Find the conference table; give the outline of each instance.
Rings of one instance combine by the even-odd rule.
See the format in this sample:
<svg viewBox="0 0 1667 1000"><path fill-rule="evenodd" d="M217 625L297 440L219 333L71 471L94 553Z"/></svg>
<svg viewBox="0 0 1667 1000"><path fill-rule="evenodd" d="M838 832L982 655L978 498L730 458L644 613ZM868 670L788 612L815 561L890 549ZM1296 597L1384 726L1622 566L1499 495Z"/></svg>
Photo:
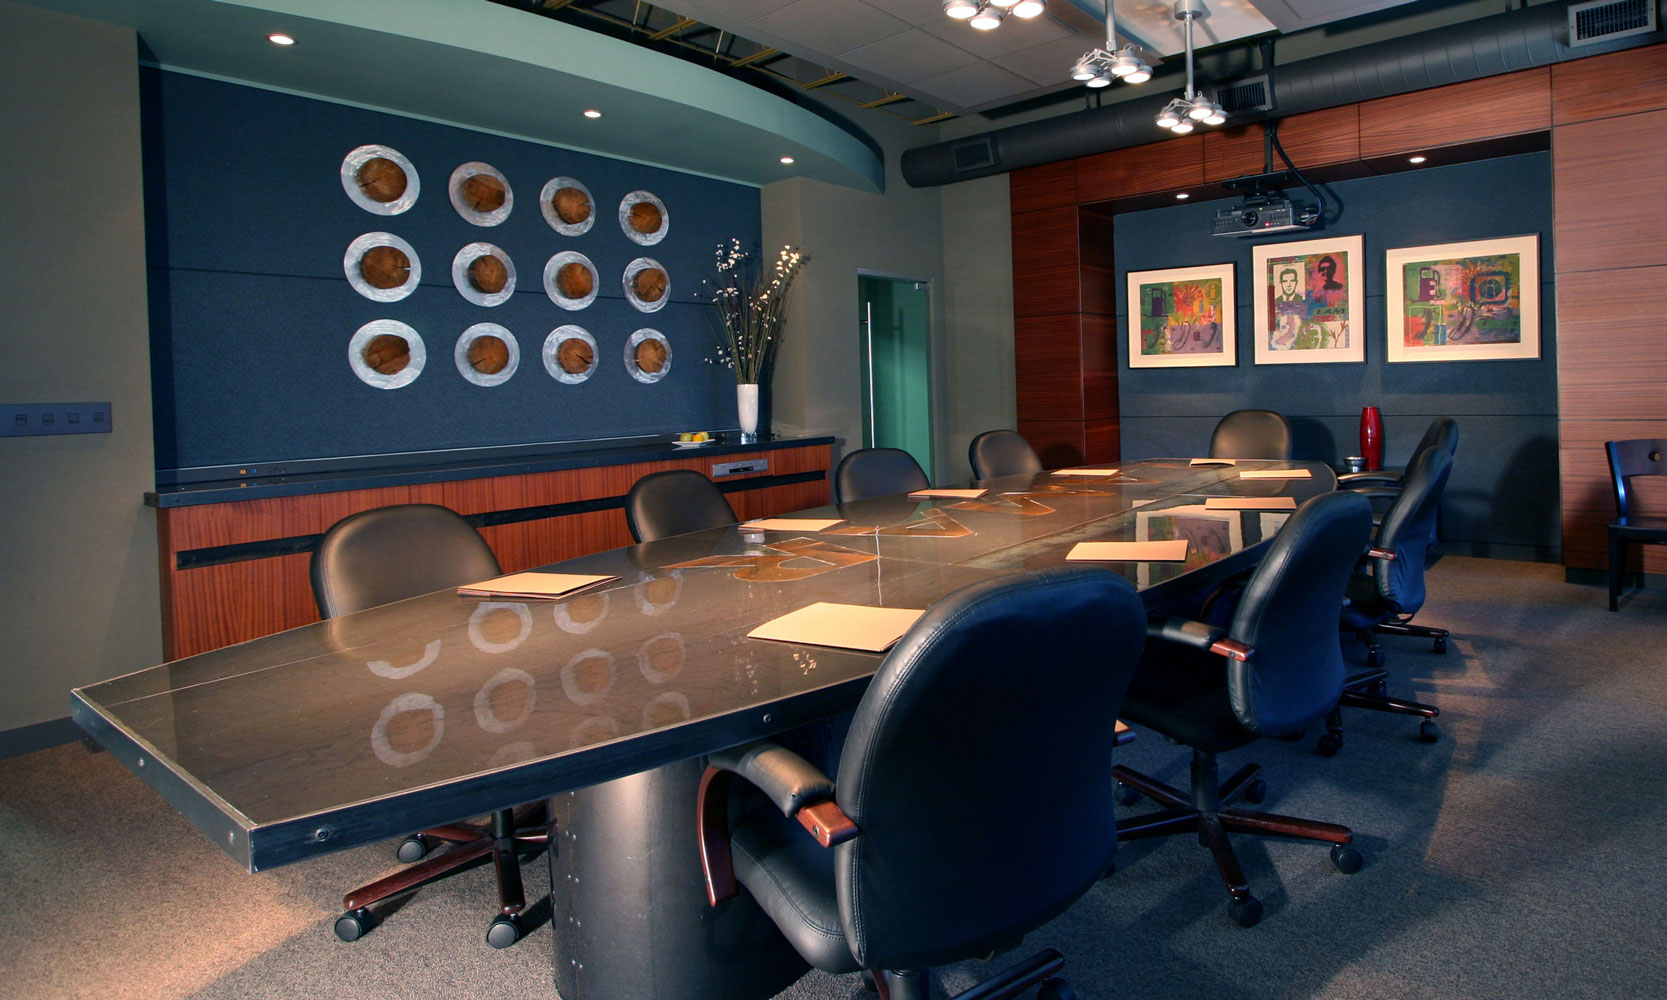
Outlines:
<svg viewBox="0 0 1667 1000"><path fill-rule="evenodd" d="M1188 540L1185 561L1102 563L1136 583L1149 609L1165 608L1255 563L1290 511L1212 508L1209 498L1304 499L1336 488L1333 472L1321 463L1241 461L1231 466L1197 466L1175 458L990 480L979 496L883 497L795 513L791 518L839 520L821 530L763 530L735 524L559 563L560 572L618 577L603 587L560 601L482 599L437 592L156 666L72 691L74 720L251 873L541 799L550 803L554 985L565 1000L736 1000L773 995L805 969L746 897L706 908L693 835L694 793L705 753L815 723L854 708L882 655L750 638L753 627L817 601L921 609L956 589L993 576L1060 565L1077 542ZM1260 470L1290 470L1309 478L1246 478Z"/></svg>

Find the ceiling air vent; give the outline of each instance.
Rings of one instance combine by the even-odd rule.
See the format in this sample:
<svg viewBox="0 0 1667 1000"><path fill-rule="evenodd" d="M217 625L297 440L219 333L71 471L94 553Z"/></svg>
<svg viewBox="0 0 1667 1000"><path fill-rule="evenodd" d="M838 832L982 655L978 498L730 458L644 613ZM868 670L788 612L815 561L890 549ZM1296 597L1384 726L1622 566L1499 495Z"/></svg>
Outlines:
<svg viewBox="0 0 1667 1000"><path fill-rule="evenodd" d="M1568 9L1570 48L1604 42L1623 37L1654 32L1657 27L1655 0L1596 0L1572 5Z"/></svg>
<svg viewBox="0 0 1667 1000"><path fill-rule="evenodd" d="M957 171L964 171L988 168L997 164L992 138L984 136L953 147L954 164Z"/></svg>
<svg viewBox="0 0 1667 1000"><path fill-rule="evenodd" d="M1228 114L1272 110L1267 76L1263 75L1225 84L1215 85L1213 100Z"/></svg>

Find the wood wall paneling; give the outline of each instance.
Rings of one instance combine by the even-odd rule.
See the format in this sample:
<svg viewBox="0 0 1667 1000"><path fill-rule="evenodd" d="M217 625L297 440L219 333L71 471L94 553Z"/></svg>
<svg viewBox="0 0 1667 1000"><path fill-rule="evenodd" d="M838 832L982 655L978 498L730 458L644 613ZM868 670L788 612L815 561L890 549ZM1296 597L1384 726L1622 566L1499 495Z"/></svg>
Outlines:
<svg viewBox="0 0 1667 1000"><path fill-rule="evenodd" d="M1662 183L1667 175L1667 109L1558 127L1553 133L1553 180L1556 209L1556 265L1558 273L1667 264L1667 199L1661 196ZM1636 283L1629 280L1619 287L1632 291Z"/></svg>
<svg viewBox="0 0 1667 1000"><path fill-rule="evenodd" d="M1081 205L1201 184L1204 178L1202 136L1187 136L1081 158L1077 160L1076 201Z"/></svg>
<svg viewBox="0 0 1667 1000"><path fill-rule="evenodd" d="M1667 43L1560 63L1551 67L1553 123L1559 125L1633 113L1643 109L1667 107Z"/></svg>
<svg viewBox="0 0 1667 1000"><path fill-rule="evenodd" d="M1116 313L1116 284L1113 219L1109 216L1083 210L1079 216L1078 225L1080 308L1083 313L1110 316Z"/></svg>
<svg viewBox="0 0 1667 1000"><path fill-rule="evenodd" d="M1023 317L1076 312L1080 306L1079 243L1077 210L1074 206L1025 213L1013 216L1012 237L1014 300L1015 317Z"/></svg>
<svg viewBox="0 0 1667 1000"><path fill-rule="evenodd" d="M1350 105L1290 116L1279 122L1278 133L1281 145L1300 170L1353 161L1360 159L1359 113L1357 105ZM1264 125L1258 123L1208 132L1203 137L1204 181L1213 183L1265 172ZM1274 171L1287 169L1275 151L1273 158Z"/></svg>
<svg viewBox="0 0 1667 1000"><path fill-rule="evenodd" d="M1076 204L1076 160L1066 160L1016 170L1009 174L1010 198L1010 212L1015 213L1070 206Z"/></svg>
<svg viewBox="0 0 1667 1000"><path fill-rule="evenodd" d="M1083 417L1083 379L1082 316L1074 312L1015 321L1014 370L1018 420L1022 421L1080 421Z"/></svg>
<svg viewBox="0 0 1667 1000"><path fill-rule="evenodd" d="M1087 460L1087 444L1086 425L1081 421L1029 421L1020 418L1016 430L1030 442L1045 468L1058 468L1078 465Z"/></svg>
<svg viewBox="0 0 1667 1000"><path fill-rule="evenodd" d="M1364 158L1414 151L1491 137L1548 129L1551 124L1550 68L1538 68L1359 103L1360 155Z"/></svg>
<svg viewBox="0 0 1667 1000"><path fill-rule="evenodd" d="M1588 271L1560 274L1557 281L1559 415L1562 421L1628 419L1667 420L1667 296L1667 265L1606 271Z"/></svg>
<svg viewBox="0 0 1667 1000"><path fill-rule="evenodd" d="M1082 385L1081 390L1083 417L1089 420L1114 420L1119 416L1118 395L1119 376L1116 337L1116 317L1109 315L1086 315L1082 316L1080 337Z"/></svg>

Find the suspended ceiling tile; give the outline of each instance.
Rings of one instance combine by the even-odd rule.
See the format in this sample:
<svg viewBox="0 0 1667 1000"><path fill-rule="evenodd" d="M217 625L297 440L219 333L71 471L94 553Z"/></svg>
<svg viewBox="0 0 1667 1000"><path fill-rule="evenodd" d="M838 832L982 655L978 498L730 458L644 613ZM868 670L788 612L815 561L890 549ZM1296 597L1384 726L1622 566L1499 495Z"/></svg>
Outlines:
<svg viewBox="0 0 1667 1000"><path fill-rule="evenodd" d="M1003 67L1029 79L1038 86L1048 88L1065 84L1080 86L1069 78L1069 71L1081 56L1091 48L1090 44L1068 39L1052 42L1011 53L1003 59Z"/></svg>
<svg viewBox="0 0 1667 1000"><path fill-rule="evenodd" d="M931 33L992 62L999 62L1009 53L1032 47L1036 45L1068 38L1080 40L1080 36L1055 20L1043 17L1026 20L1010 18L998 28L986 31L973 28L964 21L943 17L936 21L923 25L921 29Z"/></svg>
<svg viewBox="0 0 1667 1000"><path fill-rule="evenodd" d="M945 104L962 109L970 109L1000 101L1009 101L1036 91L1036 85L1024 77L993 66L979 65L951 71L924 79L915 84L915 89L942 96Z"/></svg>
<svg viewBox="0 0 1667 1000"><path fill-rule="evenodd" d="M842 59L858 69L865 71L864 78L903 84L912 84L922 79L980 63L979 59L966 51L923 31L913 30L842 54Z"/></svg>
<svg viewBox="0 0 1667 1000"><path fill-rule="evenodd" d="M798 0L798 2L750 22L749 28L794 41L789 50L804 58L832 56L910 31L912 27L908 23L860 2L830 3L825 0Z"/></svg>
<svg viewBox="0 0 1667 1000"><path fill-rule="evenodd" d="M914 25L920 25L943 18L941 0L861 0L868 5Z"/></svg>
<svg viewBox="0 0 1667 1000"><path fill-rule="evenodd" d="M1404 4L1410 0L1257 0L1256 8L1282 32L1290 32L1379 11Z"/></svg>

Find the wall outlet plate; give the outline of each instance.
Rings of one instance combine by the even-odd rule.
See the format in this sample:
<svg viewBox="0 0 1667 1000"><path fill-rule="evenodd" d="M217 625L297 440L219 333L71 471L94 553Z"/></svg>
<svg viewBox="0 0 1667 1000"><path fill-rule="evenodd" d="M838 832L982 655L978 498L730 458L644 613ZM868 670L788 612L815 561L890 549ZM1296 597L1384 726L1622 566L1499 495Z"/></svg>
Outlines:
<svg viewBox="0 0 1667 1000"><path fill-rule="evenodd" d="M0 436L34 436L64 434L109 433L112 427L111 404L107 402L71 403L0 404Z"/></svg>

